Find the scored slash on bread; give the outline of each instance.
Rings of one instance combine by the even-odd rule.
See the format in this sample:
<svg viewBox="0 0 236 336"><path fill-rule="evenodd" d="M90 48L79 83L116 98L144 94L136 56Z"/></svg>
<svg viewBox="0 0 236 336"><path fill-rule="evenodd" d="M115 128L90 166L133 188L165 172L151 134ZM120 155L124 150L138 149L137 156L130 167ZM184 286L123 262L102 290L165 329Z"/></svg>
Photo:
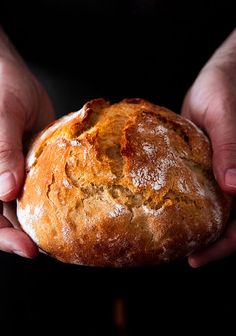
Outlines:
<svg viewBox="0 0 236 336"><path fill-rule="evenodd" d="M112 105L101 98L86 103L80 111L72 113L56 121L36 137L32 144L26 159L26 179L22 193L18 200L17 213L23 230L27 232L43 251L60 260L69 263L113 267L148 265L171 261L189 254L215 241L223 231L229 215L229 199L220 189L213 176L211 162L211 145L206 135L192 123L175 113L141 99L127 99Z"/></svg>

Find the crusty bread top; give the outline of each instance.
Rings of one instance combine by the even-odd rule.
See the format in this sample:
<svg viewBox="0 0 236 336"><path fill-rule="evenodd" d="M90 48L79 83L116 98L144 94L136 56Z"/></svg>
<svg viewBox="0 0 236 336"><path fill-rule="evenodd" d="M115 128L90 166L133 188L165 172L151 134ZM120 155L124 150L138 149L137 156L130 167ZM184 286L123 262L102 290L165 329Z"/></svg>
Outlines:
<svg viewBox="0 0 236 336"><path fill-rule="evenodd" d="M18 216L22 227L44 251L65 262L90 265L113 266L156 264L183 256L214 241L221 233L227 220L229 212L229 201L219 188L212 174L211 161L212 154L209 140L193 123L170 111L141 99L127 99L112 105L102 99L98 99L87 103L81 110L64 117L52 124L37 137L31 147L26 162L27 174L24 189L18 203Z"/></svg>

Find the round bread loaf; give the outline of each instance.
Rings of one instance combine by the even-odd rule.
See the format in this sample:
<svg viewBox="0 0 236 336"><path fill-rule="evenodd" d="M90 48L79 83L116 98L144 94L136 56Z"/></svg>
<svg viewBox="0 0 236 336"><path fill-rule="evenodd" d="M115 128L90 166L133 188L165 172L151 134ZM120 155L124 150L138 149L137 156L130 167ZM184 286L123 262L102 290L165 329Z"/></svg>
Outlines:
<svg viewBox="0 0 236 336"><path fill-rule="evenodd" d="M211 160L212 154L209 140L194 124L173 112L140 99L127 99L112 105L102 99L98 99L89 102L80 110L58 120L41 133L32 144L26 160L26 178L24 187L18 202L17 215L22 227L42 250L63 262L99 266L131 266L157 264L185 256L215 241L221 235L229 215L229 199L219 188L212 173Z"/></svg>

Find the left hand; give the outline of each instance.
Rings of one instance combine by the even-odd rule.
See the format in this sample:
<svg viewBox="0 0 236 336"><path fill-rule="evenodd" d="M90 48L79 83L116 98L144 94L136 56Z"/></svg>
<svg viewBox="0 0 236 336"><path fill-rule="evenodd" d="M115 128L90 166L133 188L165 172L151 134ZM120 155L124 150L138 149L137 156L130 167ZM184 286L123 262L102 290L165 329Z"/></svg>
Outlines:
<svg viewBox="0 0 236 336"><path fill-rule="evenodd" d="M207 133L211 141L213 150L213 172L222 190L236 197L236 29L222 46L216 52L202 70L185 97L182 109L182 115L194 122ZM226 228L226 230L220 239L204 250L194 254L189 257L189 264L193 267L199 267L211 261L223 258L236 251L236 204L234 201L232 212L232 217Z"/></svg>

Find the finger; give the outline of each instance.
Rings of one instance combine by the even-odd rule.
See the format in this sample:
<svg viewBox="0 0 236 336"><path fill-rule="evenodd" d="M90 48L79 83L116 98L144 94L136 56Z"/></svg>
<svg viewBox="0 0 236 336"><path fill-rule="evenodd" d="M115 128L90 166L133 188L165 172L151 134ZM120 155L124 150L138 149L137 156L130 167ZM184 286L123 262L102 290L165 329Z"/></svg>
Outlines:
<svg viewBox="0 0 236 336"><path fill-rule="evenodd" d="M210 110L206 110L196 113L191 113L190 108L190 102L192 93L190 89L184 101L182 111L182 115L190 119L207 132L210 138L213 150L213 168L214 174L221 188L226 192L236 195L236 112L233 107L233 103L222 107L222 102L217 103L216 99L212 101L211 112Z"/></svg>
<svg viewBox="0 0 236 336"><path fill-rule="evenodd" d="M28 118L25 129L25 133L28 139L34 135L35 134L41 131L52 122L55 120L55 113L54 109L53 104L47 92L41 85L41 84L36 81L35 81L37 96L37 98L38 104L36 113L31 113L31 118Z"/></svg>
<svg viewBox="0 0 236 336"><path fill-rule="evenodd" d="M0 138L0 200L5 201L9 201L15 199L22 185L24 177L24 158L22 152L22 137L24 125L24 114L19 109L19 102L18 105L13 95L7 95L0 94L0 123L1 127Z"/></svg>
<svg viewBox="0 0 236 336"><path fill-rule="evenodd" d="M188 261L190 265L191 266L195 268L202 266L212 261L222 259L230 255L234 252L236 251L236 235L232 233L232 230L228 235L223 237L213 244L207 248L202 251L193 254L193 255L189 256ZM230 224L231 228L236 226L236 220L231 223Z"/></svg>
<svg viewBox="0 0 236 336"><path fill-rule="evenodd" d="M228 83L226 83L222 75L213 75L211 71L206 71L198 77L197 84L194 84L185 97L182 109L182 115L190 119L207 132L211 141L213 149L213 169L216 179L223 190L236 196L236 102L235 95ZM209 88L209 90L202 91L202 87Z"/></svg>
<svg viewBox="0 0 236 336"><path fill-rule="evenodd" d="M212 120L212 126L208 128L208 130L211 140L213 148L213 169L217 180L223 190L232 194L236 196L236 115L235 111L229 111L218 115L218 120Z"/></svg>
<svg viewBox="0 0 236 336"><path fill-rule="evenodd" d="M17 202L14 201L10 202L4 203L3 209L3 213L4 217L8 219L11 224L14 228L19 229L21 230L21 226L18 220L16 212L16 203Z"/></svg>
<svg viewBox="0 0 236 336"><path fill-rule="evenodd" d="M19 255L23 257L30 258L37 256L38 252L38 250L36 246L30 238L23 232L19 230L15 229L11 227L11 224L4 216L0 215L0 250L7 252L14 253Z"/></svg>

